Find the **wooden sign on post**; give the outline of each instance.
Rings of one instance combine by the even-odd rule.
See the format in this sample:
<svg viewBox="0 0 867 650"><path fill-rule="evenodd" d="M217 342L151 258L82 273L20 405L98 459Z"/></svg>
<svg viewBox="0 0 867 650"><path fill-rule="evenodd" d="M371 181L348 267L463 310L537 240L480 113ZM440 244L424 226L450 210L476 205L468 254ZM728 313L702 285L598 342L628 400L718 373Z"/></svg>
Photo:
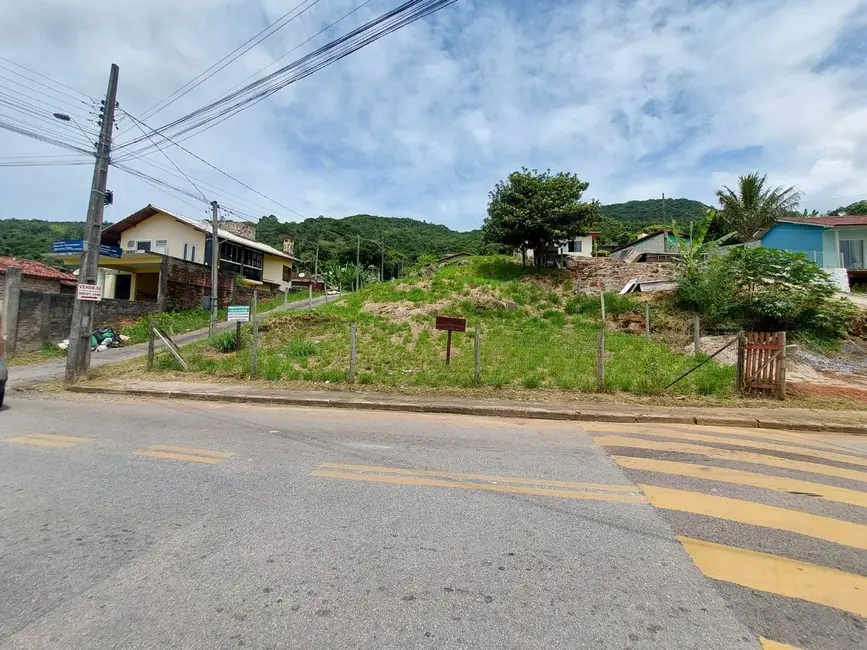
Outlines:
<svg viewBox="0 0 867 650"><path fill-rule="evenodd" d="M452 332L466 332L466 319L452 317L436 316L435 327L438 330L444 330L448 333L447 338L446 365L450 365L450 357L452 336Z"/></svg>

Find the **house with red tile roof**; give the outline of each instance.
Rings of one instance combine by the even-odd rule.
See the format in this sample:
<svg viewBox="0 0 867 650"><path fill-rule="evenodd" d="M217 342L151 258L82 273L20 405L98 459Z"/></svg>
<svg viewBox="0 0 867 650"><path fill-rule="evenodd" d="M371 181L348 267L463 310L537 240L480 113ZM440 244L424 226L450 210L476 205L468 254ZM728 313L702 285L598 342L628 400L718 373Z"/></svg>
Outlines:
<svg viewBox="0 0 867 650"><path fill-rule="evenodd" d="M75 294L76 276L70 273L53 268L39 262L11 257L0 257L0 300L5 295L5 284L6 268L11 267L21 268L22 280L21 289L46 293L64 293Z"/></svg>

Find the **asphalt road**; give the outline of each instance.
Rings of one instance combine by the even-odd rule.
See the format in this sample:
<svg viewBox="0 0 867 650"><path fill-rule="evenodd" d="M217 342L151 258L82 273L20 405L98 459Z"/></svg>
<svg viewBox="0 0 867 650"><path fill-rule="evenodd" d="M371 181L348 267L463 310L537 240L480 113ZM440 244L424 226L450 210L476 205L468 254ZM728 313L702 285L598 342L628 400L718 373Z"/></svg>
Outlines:
<svg viewBox="0 0 867 650"><path fill-rule="evenodd" d="M9 367L8 389L23 388L60 379L65 375L66 358L64 357L41 363ZM91 352L91 368L129 360L147 355L147 343L109 349L103 352ZM207 338L208 327L174 337L174 341L178 346L189 344ZM263 317L286 311L308 308L308 300L301 300L277 308L259 315ZM334 300L339 296L323 296L312 300L312 306L317 307ZM232 329L235 323L222 322L217 324L217 330Z"/></svg>
<svg viewBox="0 0 867 650"><path fill-rule="evenodd" d="M661 515L628 477L575 423L155 401L123 401L60 395L49 397L11 395L0 420L0 648L509 648L680 649L757 650L759 643L754 623L732 608L721 583L707 579ZM858 569L852 555L833 556L849 570Z"/></svg>

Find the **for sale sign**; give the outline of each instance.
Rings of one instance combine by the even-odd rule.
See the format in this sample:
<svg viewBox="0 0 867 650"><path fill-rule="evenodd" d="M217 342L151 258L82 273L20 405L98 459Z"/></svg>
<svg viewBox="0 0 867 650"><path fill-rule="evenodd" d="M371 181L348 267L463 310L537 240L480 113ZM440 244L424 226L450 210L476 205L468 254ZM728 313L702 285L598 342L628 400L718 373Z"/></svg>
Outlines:
<svg viewBox="0 0 867 650"><path fill-rule="evenodd" d="M95 301L101 301L102 293L102 285L78 284L77 287L76 297L80 300Z"/></svg>

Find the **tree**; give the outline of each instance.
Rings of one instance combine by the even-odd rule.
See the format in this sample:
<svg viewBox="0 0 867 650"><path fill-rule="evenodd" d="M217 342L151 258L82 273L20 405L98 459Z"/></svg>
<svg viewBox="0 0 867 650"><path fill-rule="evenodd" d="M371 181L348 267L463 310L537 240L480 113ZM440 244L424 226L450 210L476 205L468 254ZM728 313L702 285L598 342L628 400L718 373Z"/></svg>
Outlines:
<svg viewBox="0 0 867 650"><path fill-rule="evenodd" d="M488 216L485 220L483 231L486 242L500 244L521 250L522 262L526 265L526 251L532 247L535 251L534 257L537 265L541 265L542 251L546 245L566 240L584 233L587 224L598 217L598 202L582 202L581 197L590 184L583 182L574 174L563 172L553 175L548 170L544 172L523 168L509 175L507 181L500 181L489 194Z"/></svg>
<svg viewBox="0 0 867 650"><path fill-rule="evenodd" d="M739 176L737 191L725 186L716 192L721 206L720 217L730 230L734 231L741 240L745 242L752 240L758 231L769 228L780 218L789 215L797 209L802 194L794 188L773 187L767 186L767 175L759 176L758 172Z"/></svg>
<svg viewBox="0 0 867 650"><path fill-rule="evenodd" d="M846 206L842 206L828 213L830 216L854 215L863 216L867 215L867 200L862 200Z"/></svg>
<svg viewBox="0 0 867 650"><path fill-rule="evenodd" d="M676 221L672 221L671 227L679 254L676 260L680 270L681 277L692 279L698 276L706 265L706 261L709 254L733 237L735 233L730 233L715 239L708 239L709 232L716 216L716 211L711 209L703 220L689 223L689 236L684 236Z"/></svg>

